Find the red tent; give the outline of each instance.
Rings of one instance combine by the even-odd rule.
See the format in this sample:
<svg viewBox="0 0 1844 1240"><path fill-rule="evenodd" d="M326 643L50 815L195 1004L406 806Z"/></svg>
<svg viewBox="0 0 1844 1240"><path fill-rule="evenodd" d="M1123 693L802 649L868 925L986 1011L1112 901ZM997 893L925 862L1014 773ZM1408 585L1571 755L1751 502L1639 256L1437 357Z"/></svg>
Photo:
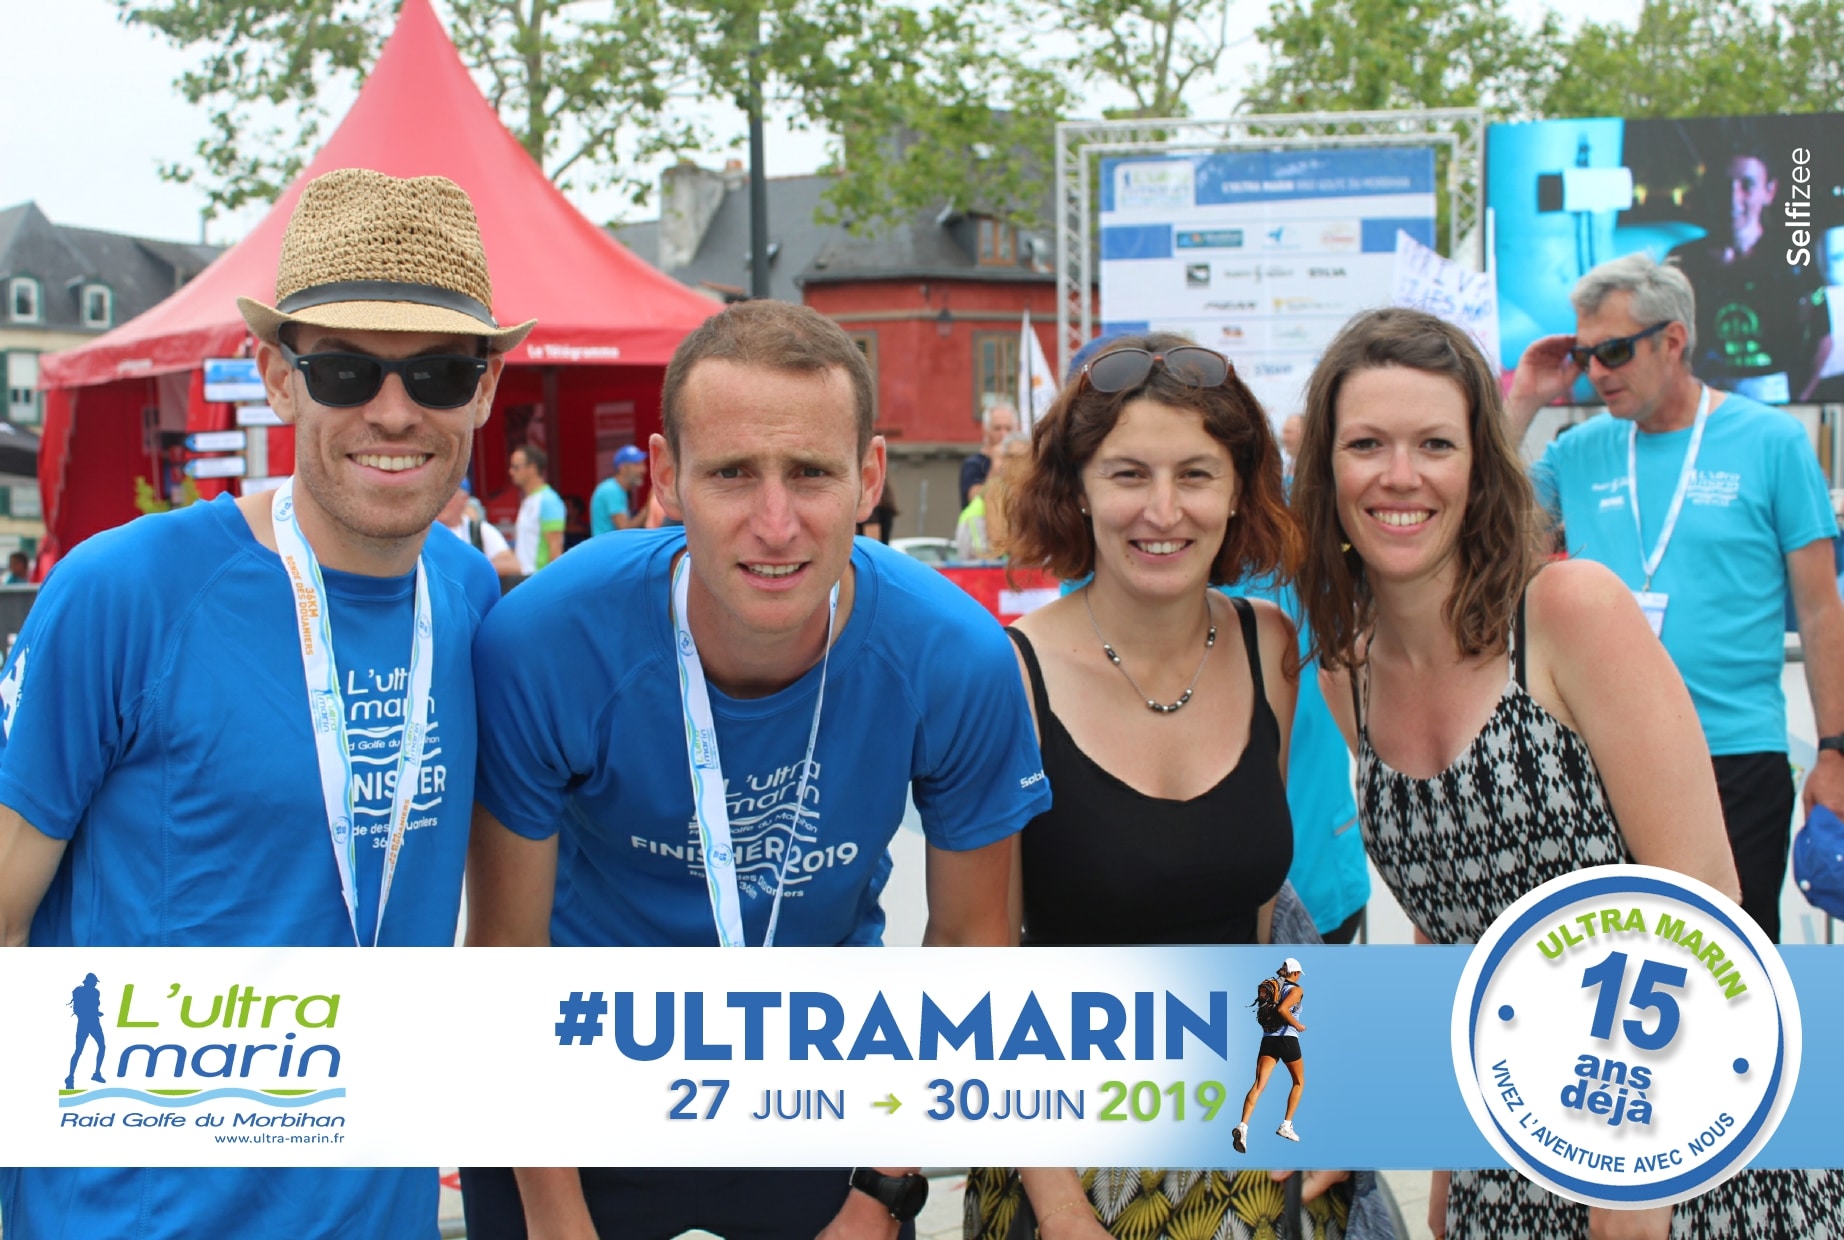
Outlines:
<svg viewBox="0 0 1844 1240"><path fill-rule="evenodd" d="M81 348L42 358L41 373L47 396L39 474L51 556L136 515L136 479L158 477L159 430L215 429L232 425L232 407L204 402L201 362L244 352L249 336L234 303L239 294L271 300L282 235L304 182L330 169L357 166L401 176L442 174L458 182L473 198L493 279L496 315L502 323L538 318L535 332L510 355L492 418L476 440L476 478L489 494L504 485L507 421L532 422L552 458L551 479L560 492L585 499L609 464L598 457L657 428L662 369L682 337L719 307L632 255L568 203L500 122L469 76L427 0L405 0L396 29L351 110L313 162L249 235L168 300ZM267 473L292 471L292 431L269 431Z"/></svg>

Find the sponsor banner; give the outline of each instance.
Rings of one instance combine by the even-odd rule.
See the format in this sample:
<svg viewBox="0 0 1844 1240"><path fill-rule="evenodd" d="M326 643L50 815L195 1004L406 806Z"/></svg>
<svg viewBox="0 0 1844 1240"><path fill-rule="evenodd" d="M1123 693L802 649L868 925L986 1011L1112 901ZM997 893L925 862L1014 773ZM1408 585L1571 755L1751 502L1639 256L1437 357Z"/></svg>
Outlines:
<svg viewBox="0 0 1844 1240"><path fill-rule="evenodd" d="M1844 114L1811 115L1676 119L1586 118L1490 126L1487 139L1487 202L1493 215L1504 368L1509 371L1536 338L1575 330L1569 295L1582 276L1601 263L1635 252L1678 265L1690 279L1696 299L1696 341L1690 352L1694 371L1710 385L1772 403L1844 401L1844 348L1832 346L1844 324ZM1584 377L1573 392L1576 403L1599 403Z"/></svg>
<svg viewBox="0 0 1844 1240"><path fill-rule="evenodd" d="M967 949L963 950L473 949L49 949L0 953L9 1019L0 1035L0 1165L1092 1165L1235 1166L1230 1135L1253 1079L1261 1033L1251 1004L1288 951L1302 962L1305 1088L1295 1120L1299 1144L1275 1136L1286 1101L1285 1076L1262 1092L1251 1121L1250 1166L1433 1168L1503 1165L1505 1154L1475 1126L1449 1044L1448 1011L1472 952L1465 947ZM1680 995L1680 1054L1712 1037L1726 1059L1653 1063L1652 1127L1683 1150L1725 1112L1743 1126L1755 1112L1736 1094L1734 1058L1765 1076L1774 1056L1755 1047L1753 1026L1707 1032L1701 984L1723 994L1701 947L1645 911L1646 932L1620 931L1631 962L1615 998L1615 1035L1658 994ZM1837 1056L1816 1056L1779 1074L1788 1096L1777 1132L1755 1153L1764 1125L1709 1146L1761 1166L1844 1165L1844 1135L1828 1113L1844 1082ZM1593 1050L1587 1028L1513 1068L1515 1086L1555 1124L1614 1132L1598 1102L1571 1107L1574 1053ZM1785 953L1814 1028L1844 1017L1844 957L1814 946ZM1591 1018L1601 990L1523 981L1501 966L1487 983L1487 1016L1506 1003ZM1634 1134L1635 1051L1617 1044L1596 1058L1629 1064L1621 1133ZM1740 1007L1791 1006L1791 991L1750 984ZM1672 991L1644 958L1693 971L1690 991ZM1489 1046L1483 1080L1497 1083L1490 1065L1525 1051ZM1574 975L1593 962L1579 946L1567 949ZM1492 989L1531 985L1529 1001ZM1600 1147L1568 1127L1573 1146ZM1746 957L1740 935L1720 940Z"/></svg>
<svg viewBox="0 0 1844 1240"><path fill-rule="evenodd" d="M1100 232L1102 318L1106 324L1150 323L1154 330L1179 329L1200 342L1225 351L1277 421L1301 408L1303 379L1337 328L1358 311L1389 303L1398 232L1434 244L1434 155L1427 149L1243 152L1104 159ZM1260 364L1280 368L1256 385L1251 378ZM1271 335L1271 325L1294 322L1284 340Z"/></svg>

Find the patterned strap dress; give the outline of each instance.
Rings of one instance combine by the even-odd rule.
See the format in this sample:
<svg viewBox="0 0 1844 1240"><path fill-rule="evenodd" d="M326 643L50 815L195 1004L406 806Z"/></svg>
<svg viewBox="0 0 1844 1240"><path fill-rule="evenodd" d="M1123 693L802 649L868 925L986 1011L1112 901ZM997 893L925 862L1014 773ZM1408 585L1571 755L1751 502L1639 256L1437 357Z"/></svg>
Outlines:
<svg viewBox="0 0 1844 1240"><path fill-rule="evenodd" d="M1586 743L1527 694L1524 655L1524 607L1521 599L1509 651L1510 675L1493 714L1466 750L1437 776L1418 780L1391 769L1373 750L1364 720L1369 680L1360 699L1352 677L1359 736L1358 802L1365 843L1373 863L1411 920L1433 943L1473 943L1500 913L1529 889L1580 868L1631 860ZM1748 1237L1752 1240L1844 1240L1844 1171L1748 1171L1674 1210L1671 1233L1674 1238ZM1447 1240L1587 1240L1587 1208L1552 1195L1512 1171L1454 1171L1447 1212Z"/></svg>

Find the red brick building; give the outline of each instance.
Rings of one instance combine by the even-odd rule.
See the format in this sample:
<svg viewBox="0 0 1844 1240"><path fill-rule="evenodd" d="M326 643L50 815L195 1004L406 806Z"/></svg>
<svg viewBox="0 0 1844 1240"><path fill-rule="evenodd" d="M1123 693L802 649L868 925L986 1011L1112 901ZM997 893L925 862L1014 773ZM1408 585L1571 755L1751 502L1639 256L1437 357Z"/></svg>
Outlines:
<svg viewBox="0 0 1844 1240"><path fill-rule="evenodd" d="M769 181L771 294L804 302L839 322L863 347L877 382L877 430L889 440L897 534L951 535L958 512L958 463L979 443L983 410L995 402L1014 403L1023 314L1028 308L1045 355L1055 364L1055 284L1050 236L994 219L946 212L921 215L906 226L863 237L813 222L829 177L807 176ZM747 182L738 165L718 173L684 163L663 177L661 220L615 229L617 238L675 278L716 298L732 300L745 296L749 266Z"/></svg>

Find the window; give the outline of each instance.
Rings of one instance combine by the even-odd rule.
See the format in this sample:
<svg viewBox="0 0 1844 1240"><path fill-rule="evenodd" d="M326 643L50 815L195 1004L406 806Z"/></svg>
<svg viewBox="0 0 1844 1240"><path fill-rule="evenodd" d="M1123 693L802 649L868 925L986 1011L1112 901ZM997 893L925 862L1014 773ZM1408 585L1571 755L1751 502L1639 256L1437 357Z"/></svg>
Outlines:
<svg viewBox="0 0 1844 1240"><path fill-rule="evenodd" d="M989 217L979 217L979 246L978 261L983 265L1011 265L1015 263L1017 231L1012 225Z"/></svg>
<svg viewBox="0 0 1844 1240"><path fill-rule="evenodd" d="M10 319L15 322L36 323L41 320L39 282L31 277L13 277L8 283L8 306Z"/></svg>
<svg viewBox="0 0 1844 1240"><path fill-rule="evenodd" d="M877 335L875 331L855 331L847 333L864 356L870 373L873 396L873 409L876 409L878 389L878 364Z"/></svg>
<svg viewBox="0 0 1844 1240"><path fill-rule="evenodd" d="M102 284L85 284L82 290L82 319L84 327L95 328L106 328L112 325L112 290Z"/></svg>
<svg viewBox="0 0 1844 1240"><path fill-rule="evenodd" d="M40 493L36 484L22 484L4 488L9 494L9 515L15 518L27 520L42 520L42 509Z"/></svg>
<svg viewBox="0 0 1844 1240"><path fill-rule="evenodd" d="M1015 402L1018 378L1018 349L1021 336L1016 332L979 332L974 334L974 376L975 386L973 416L976 421L981 420L986 409L995 404Z"/></svg>
<svg viewBox="0 0 1844 1240"><path fill-rule="evenodd" d="M37 390L38 376L38 358L36 353L13 352L4 355L7 393L7 418L14 423L35 425L40 422L40 398Z"/></svg>

